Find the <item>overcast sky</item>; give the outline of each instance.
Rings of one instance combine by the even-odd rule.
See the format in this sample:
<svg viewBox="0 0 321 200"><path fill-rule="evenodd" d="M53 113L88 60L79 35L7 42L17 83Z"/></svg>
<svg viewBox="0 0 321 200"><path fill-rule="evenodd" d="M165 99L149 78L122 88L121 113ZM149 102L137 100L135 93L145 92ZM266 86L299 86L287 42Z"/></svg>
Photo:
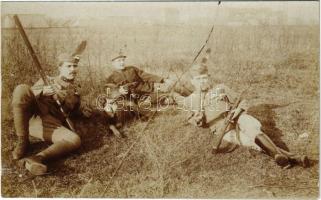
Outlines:
<svg viewBox="0 0 321 200"><path fill-rule="evenodd" d="M217 12L218 8L217 2L139 2L1 2L2 15L9 14L45 14L51 17L58 18L73 17L80 18L103 18L109 16L128 16L151 17L151 18L156 17L162 13L167 8L177 8L181 17L190 16L206 16L213 15ZM220 6L220 12L224 12L224 9L233 8L241 9L244 8L268 8L276 11L278 10L287 12L288 17L299 17L306 18L313 21L319 22L319 2L315 1L295 2L288 1L284 2L264 2L260 1L256 2L225 2L223 1Z"/></svg>

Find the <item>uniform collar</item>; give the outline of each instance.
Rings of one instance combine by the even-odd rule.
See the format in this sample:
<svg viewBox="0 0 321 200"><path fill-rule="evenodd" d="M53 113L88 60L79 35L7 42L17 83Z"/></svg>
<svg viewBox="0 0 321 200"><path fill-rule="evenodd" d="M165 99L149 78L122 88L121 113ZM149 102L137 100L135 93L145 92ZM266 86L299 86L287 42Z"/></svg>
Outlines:
<svg viewBox="0 0 321 200"><path fill-rule="evenodd" d="M119 72L126 70L127 70L127 69L132 67L132 65L125 65L123 69L116 69L114 68L115 71L121 71Z"/></svg>
<svg viewBox="0 0 321 200"><path fill-rule="evenodd" d="M56 78L55 76L55 82L61 86L65 88L69 86L74 83L74 79L72 80L67 79L64 77L57 76Z"/></svg>
<svg viewBox="0 0 321 200"><path fill-rule="evenodd" d="M126 65L123 69L114 69L114 71L122 73L120 72L122 72L126 70L127 69Z"/></svg>

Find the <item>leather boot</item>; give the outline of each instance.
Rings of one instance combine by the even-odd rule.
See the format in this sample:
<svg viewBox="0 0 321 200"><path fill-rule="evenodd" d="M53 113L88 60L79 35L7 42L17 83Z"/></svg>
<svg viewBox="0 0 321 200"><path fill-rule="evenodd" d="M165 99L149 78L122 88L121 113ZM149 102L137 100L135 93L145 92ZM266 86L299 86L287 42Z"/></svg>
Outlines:
<svg viewBox="0 0 321 200"><path fill-rule="evenodd" d="M296 155L292 157L290 157L290 161L295 161L293 162L303 167L304 168L306 168L310 166L310 162L307 156L306 155L298 156L300 155Z"/></svg>
<svg viewBox="0 0 321 200"><path fill-rule="evenodd" d="M301 155L297 155L293 153L287 151L283 149L279 148L279 149L281 152L289 157L290 161L291 162L295 164L298 164L303 167L306 168L310 166L310 162L307 156L305 155L299 156Z"/></svg>
<svg viewBox="0 0 321 200"><path fill-rule="evenodd" d="M258 134L255 139L255 143L260 147L261 147L264 152L274 158L276 163L280 166L283 167L290 165L288 156L283 154L279 149L267 135L263 133L259 134Z"/></svg>
<svg viewBox="0 0 321 200"><path fill-rule="evenodd" d="M41 162L45 161L44 160L44 157L40 155L34 155L36 156L32 156L25 159L25 167L28 171L34 175L42 175L46 173L47 171L47 166Z"/></svg>
<svg viewBox="0 0 321 200"><path fill-rule="evenodd" d="M29 139L24 136L18 136L18 140L16 145L15 148L12 153L14 161L15 160L21 159L24 156L27 151L29 144Z"/></svg>
<svg viewBox="0 0 321 200"><path fill-rule="evenodd" d="M80 147L80 142L76 143L76 142L74 143L62 140L63 141L61 141L54 143L46 149L37 154L43 157L43 161L59 158L62 156L66 155L66 154L71 152Z"/></svg>
<svg viewBox="0 0 321 200"><path fill-rule="evenodd" d="M25 109L20 106L15 106L13 109L14 127L15 125L16 135L18 136L18 140L15 148L12 153L14 159L16 160L22 158L25 154L27 150L29 143L29 123L30 115Z"/></svg>
<svg viewBox="0 0 321 200"><path fill-rule="evenodd" d="M58 158L74 150L80 146L80 143L75 143L64 141L60 141L53 144L46 149L34 156L29 157L24 160L25 162L25 168L33 174L36 175L42 175L46 173L47 171L47 167L43 162L48 160L51 159Z"/></svg>

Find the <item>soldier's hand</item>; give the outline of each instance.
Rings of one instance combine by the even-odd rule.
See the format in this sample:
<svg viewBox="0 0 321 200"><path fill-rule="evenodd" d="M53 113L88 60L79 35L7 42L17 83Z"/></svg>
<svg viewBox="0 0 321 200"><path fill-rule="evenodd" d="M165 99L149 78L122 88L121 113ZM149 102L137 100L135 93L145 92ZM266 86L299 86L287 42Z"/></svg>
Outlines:
<svg viewBox="0 0 321 200"><path fill-rule="evenodd" d="M60 100L64 100L65 99L67 95L67 91L65 90L56 90L54 97L55 98L57 98L57 96Z"/></svg>
<svg viewBox="0 0 321 200"><path fill-rule="evenodd" d="M82 107L82 112L84 116L88 118L92 116L90 115L92 115L93 111L89 106L86 105Z"/></svg>
<svg viewBox="0 0 321 200"><path fill-rule="evenodd" d="M175 84L175 80L167 78L168 79L164 79L163 83L155 83L157 89L162 92L170 92L170 90L173 86Z"/></svg>
<svg viewBox="0 0 321 200"><path fill-rule="evenodd" d="M107 102L104 108L105 113L110 117L114 118L113 117L115 116L117 108L117 104L112 103L107 100Z"/></svg>
<svg viewBox="0 0 321 200"><path fill-rule="evenodd" d="M43 89L42 94L45 96L51 96L55 94L55 92L54 88L50 85L47 85L43 86Z"/></svg>
<svg viewBox="0 0 321 200"><path fill-rule="evenodd" d="M123 96L124 95L128 94L128 88L127 90L124 86L120 86L119 90L119 94L120 92Z"/></svg>

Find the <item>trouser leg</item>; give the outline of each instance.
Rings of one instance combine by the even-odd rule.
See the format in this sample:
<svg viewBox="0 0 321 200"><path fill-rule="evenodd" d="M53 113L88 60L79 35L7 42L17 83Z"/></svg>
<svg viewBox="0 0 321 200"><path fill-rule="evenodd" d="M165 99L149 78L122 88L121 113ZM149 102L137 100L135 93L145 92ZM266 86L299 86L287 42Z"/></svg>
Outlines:
<svg viewBox="0 0 321 200"><path fill-rule="evenodd" d="M279 149L274 143L266 134L262 133L261 133L257 135L255 139L256 144L257 144L269 155L273 157L277 154L281 154L280 150Z"/></svg>
<svg viewBox="0 0 321 200"><path fill-rule="evenodd" d="M20 108L13 108L13 114L15 130L16 130L17 140L16 145L12 153L13 157L13 159L18 159L22 158L25 154L27 150L29 144L29 140L28 123L30 115L27 113L26 113L24 109Z"/></svg>
<svg viewBox="0 0 321 200"><path fill-rule="evenodd" d="M28 141L29 133L29 120L31 116L32 116L36 105L36 101L34 96L29 86L27 85L21 84L23 85L18 85L15 89L13 93L13 97L12 104L14 124L15 130L18 137L17 145L16 146L13 152L13 158L15 159L19 159L24 156L25 153L28 146L29 140Z"/></svg>
<svg viewBox="0 0 321 200"><path fill-rule="evenodd" d="M58 158L67 154L79 148L81 144L81 141L79 136L65 127L62 126L54 130L52 135L51 140L53 144L46 149L37 154L41 156L46 160Z"/></svg>
<svg viewBox="0 0 321 200"><path fill-rule="evenodd" d="M121 111L121 117L123 122L125 122L127 117L135 116L140 118L144 118L149 115L147 114L150 112L149 107L150 106L146 105L139 101L137 103L133 101L124 101L125 109L129 112L125 112Z"/></svg>
<svg viewBox="0 0 321 200"><path fill-rule="evenodd" d="M51 116L42 116L41 120L39 116L37 119L32 119L32 121L30 129L35 131L32 132L32 136L36 137L48 142L53 143L49 147L35 155L30 157L26 159L26 167L32 174L36 175L40 175L44 174L47 170L47 166L43 162L53 159L55 159L65 155L75 150L80 147L81 143L80 137L75 133L60 124L58 120Z"/></svg>
<svg viewBox="0 0 321 200"><path fill-rule="evenodd" d="M255 142L269 155L275 158L276 162L280 165L282 166L287 165L298 164L302 166L303 167L309 167L310 163L308 157L304 155L301 156L287 151L276 146L272 140L266 135L266 134L262 133L256 137Z"/></svg>
<svg viewBox="0 0 321 200"><path fill-rule="evenodd" d="M280 150L274 143L266 134L262 133L261 133L257 135L255 139L255 143L260 147L261 147L264 152L270 156L274 158L277 164L284 167L288 165L289 165L289 159L287 155L283 154Z"/></svg>

